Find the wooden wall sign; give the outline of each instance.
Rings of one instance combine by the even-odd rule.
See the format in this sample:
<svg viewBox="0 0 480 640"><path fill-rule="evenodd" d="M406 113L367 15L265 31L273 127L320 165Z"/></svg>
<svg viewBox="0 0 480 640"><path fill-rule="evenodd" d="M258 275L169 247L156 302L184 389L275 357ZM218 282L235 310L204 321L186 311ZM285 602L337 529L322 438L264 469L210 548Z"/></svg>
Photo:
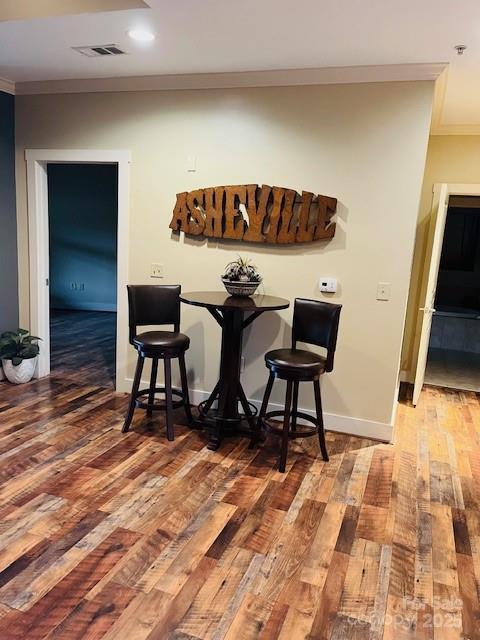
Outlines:
<svg viewBox="0 0 480 640"><path fill-rule="evenodd" d="M294 190L274 186L249 184L251 185L219 186L178 193L172 219L169 228L192 235L252 242L262 242L284 244L300 243L331 238L335 235L335 223L330 221L336 210L337 199L304 191L300 195Z"/></svg>

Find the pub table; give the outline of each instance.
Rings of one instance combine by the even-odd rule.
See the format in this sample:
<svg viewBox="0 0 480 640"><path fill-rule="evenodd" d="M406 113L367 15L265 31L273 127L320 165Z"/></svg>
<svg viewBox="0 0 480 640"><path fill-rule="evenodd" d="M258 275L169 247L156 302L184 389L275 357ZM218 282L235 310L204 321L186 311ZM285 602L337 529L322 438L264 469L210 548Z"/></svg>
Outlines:
<svg viewBox="0 0 480 640"><path fill-rule="evenodd" d="M247 399L240 380L242 345L242 332L264 312L289 308L289 301L282 298L264 295L255 295L248 297L231 296L225 292L217 291L182 292L180 299L183 303L206 308L222 328L221 354L219 379L208 399L198 405L199 417L198 425L206 428L209 432L209 449L217 450L224 436L229 435L242 435L251 436L255 426L255 417L257 410ZM239 401L244 413L239 412L238 405Z"/></svg>

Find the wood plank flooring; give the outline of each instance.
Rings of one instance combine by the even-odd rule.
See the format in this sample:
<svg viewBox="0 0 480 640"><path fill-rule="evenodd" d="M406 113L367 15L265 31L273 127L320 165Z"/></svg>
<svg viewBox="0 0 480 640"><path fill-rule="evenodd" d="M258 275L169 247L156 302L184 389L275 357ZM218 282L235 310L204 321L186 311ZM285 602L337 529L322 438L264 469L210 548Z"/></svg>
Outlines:
<svg viewBox="0 0 480 640"><path fill-rule="evenodd" d="M480 582L480 396L427 387L416 410L406 402L399 407L394 446L328 432L329 463L322 462L313 439L292 444L286 475L276 471L277 449L270 441L259 450L249 450L245 439L226 440L218 452L207 451L205 436L184 426L181 410L177 415L176 441L167 443L161 415L150 422L138 410L131 433L119 433L127 400L106 388L52 377L17 387L0 382L0 611L2 640L134 640L343 639L376 640L480 638L479 586Z"/></svg>

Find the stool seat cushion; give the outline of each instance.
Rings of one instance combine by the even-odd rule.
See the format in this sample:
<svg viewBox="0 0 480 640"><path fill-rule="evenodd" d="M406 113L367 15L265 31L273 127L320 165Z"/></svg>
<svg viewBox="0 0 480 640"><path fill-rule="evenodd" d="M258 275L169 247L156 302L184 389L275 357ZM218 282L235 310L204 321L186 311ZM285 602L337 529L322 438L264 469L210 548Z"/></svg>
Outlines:
<svg viewBox="0 0 480 640"><path fill-rule="evenodd" d="M190 342L189 337L179 332L159 331L149 331L136 335L133 340L133 344L139 351L151 353L151 352L160 353L168 352L173 353L179 353L188 349Z"/></svg>
<svg viewBox="0 0 480 640"><path fill-rule="evenodd" d="M294 349L279 349L270 351L265 354L265 360L267 367L273 370L278 371L298 373L315 376L319 375L325 371L326 358L306 350Z"/></svg>

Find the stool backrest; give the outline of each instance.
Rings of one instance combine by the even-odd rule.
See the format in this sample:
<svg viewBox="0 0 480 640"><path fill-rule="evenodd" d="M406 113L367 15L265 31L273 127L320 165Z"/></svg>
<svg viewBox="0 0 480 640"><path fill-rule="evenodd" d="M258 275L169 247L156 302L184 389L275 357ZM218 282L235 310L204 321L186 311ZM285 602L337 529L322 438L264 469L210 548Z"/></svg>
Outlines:
<svg viewBox="0 0 480 640"><path fill-rule="evenodd" d="M172 324L174 327L174 331L178 332L180 328L180 299L181 285L127 285L129 309L129 338L131 345L136 334L138 326Z"/></svg>
<svg viewBox="0 0 480 640"><path fill-rule="evenodd" d="M316 345L326 349L327 353L325 370L329 372L333 370L334 357L336 346L339 322L342 305L333 304L315 300L295 298L292 333L292 348L296 348L297 341Z"/></svg>

